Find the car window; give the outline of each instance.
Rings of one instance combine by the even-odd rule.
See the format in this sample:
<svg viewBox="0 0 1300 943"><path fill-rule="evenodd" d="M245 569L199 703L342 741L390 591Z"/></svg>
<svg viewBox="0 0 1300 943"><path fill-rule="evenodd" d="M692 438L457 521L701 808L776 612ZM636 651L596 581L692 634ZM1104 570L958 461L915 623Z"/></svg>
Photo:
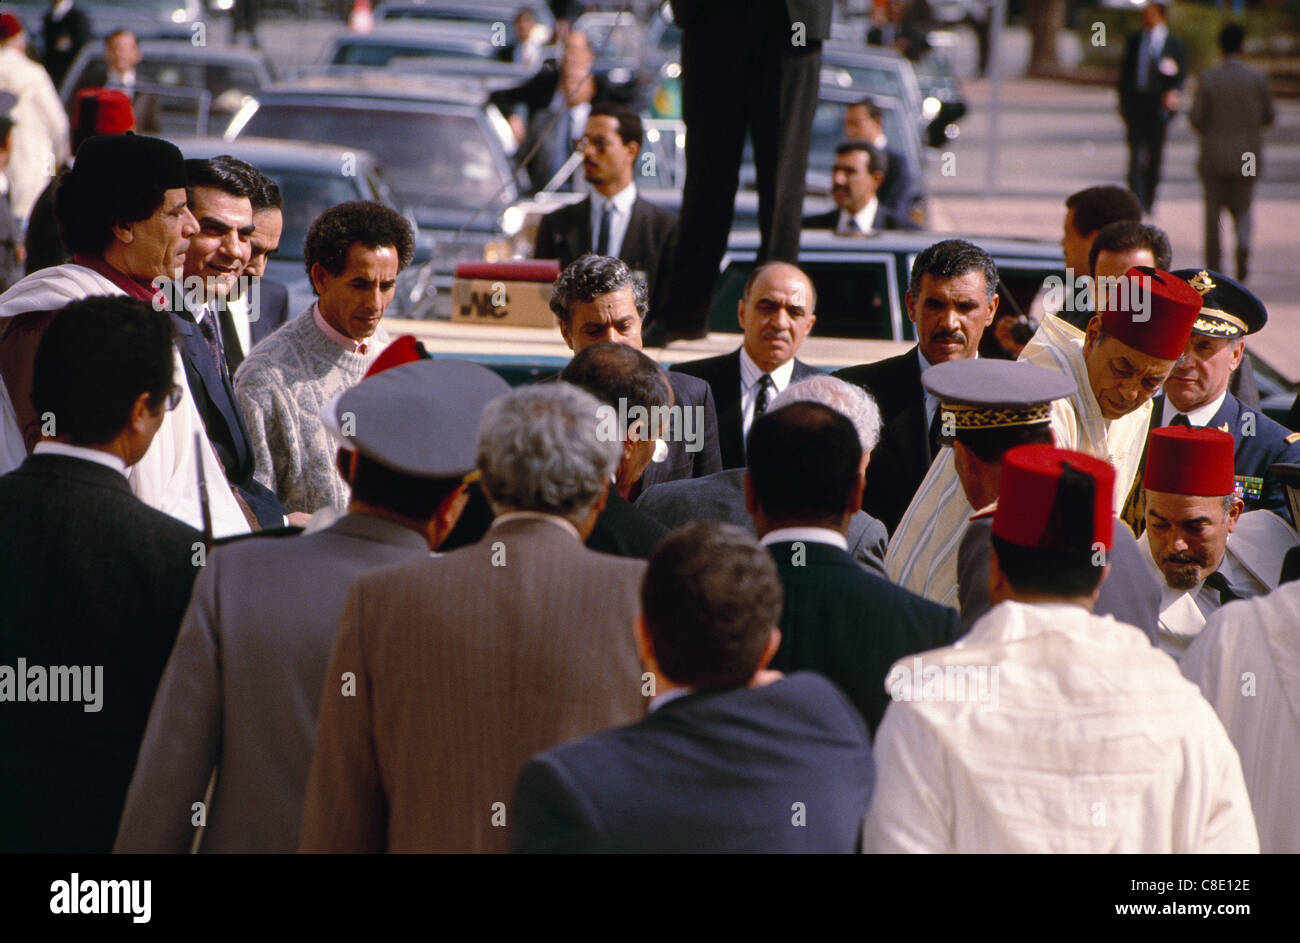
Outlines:
<svg viewBox="0 0 1300 943"><path fill-rule="evenodd" d="M416 207L435 204L457 208L479 208L497 194L505 182L483 128L472 114L380 111L369 108L266 103L252 116L242 133L251 136L277 137L367 149L374 147L381 152L387 182L399 207Z"/></svg>
<svg viewBox="0 0 1300 943"><path fill-rule="evenodd" d="M1000 309L1013 303L1012 311L1019 313L1028 314L1033 300L1049 274L1060 274L1060 270L1049 266L1037 267L1023 267L998 263L998 270L1000 283Z"/></svg>
<svg viewBox="0 0 1300 943"><path fill-rule="evenodd" d="M426 47L394 44L386 45L367 43L341 45L337 50L331 64L378 67L386 66L394 58L476 59L482 57L471 49L461 48Z"/></svg>
<svg viewBox="0 0 1300 943"><path fill-rule="evenodd" d="M817 336L862 339L893 339L886 264L882 262L841 262L800 260L800 266L810 277L816 291L816 323L813 333ZM736 313L747 278L755 265L751 260L729 264L718 280L710 310L710 331L740 333Z"/></svg>
<svg viewBox="0 0 1300 943"><path fill-rule="evenodd" d="M818 104L814 115L810 146L809 170L829 173L834 160L835 147L844 139L844 113L847 103L822 100ZM915 139L917 132L915 127L906 128L899 112L894 109L884 109L883 114L883 129L891 149L911 156L911 148L907 146L908 135Z"/></svg>
<svg viewBox="0 0 1300 943"><path fill-rule="evenodd" d="M279 186L282 194L284 224L278 251L273 256L278 259L301 259L307 231L312 221L329 207L363 197L355 180L333 173L318 173L296 170L271 170L266 172Z"/></svg>

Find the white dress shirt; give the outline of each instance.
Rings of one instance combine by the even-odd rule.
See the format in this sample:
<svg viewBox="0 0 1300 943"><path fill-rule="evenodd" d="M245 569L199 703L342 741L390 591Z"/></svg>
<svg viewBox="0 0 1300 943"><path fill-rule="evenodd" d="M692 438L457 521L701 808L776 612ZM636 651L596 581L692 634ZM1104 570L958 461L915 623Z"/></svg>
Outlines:
<svg viewBox="0 0 1300 943"><path fill-rule="evenodd" d="M763 372L754 362L742 346L740 353L742 431L746 437L754 420L754 411L760 382ZM767 405L770 409L772 399L788 386L791 381L795 358L793 358L769 373L776 388L770 392Z"/></svg>
<svg viewBox="0 0 1300 943"><path fill-rule="evenodd" d="M116 471L125 477L127 465L119 456L99 449L90 448L52 441L41 441L34 446L33 454L53 454L80 459L97 463Z"/></svg>
<svg viewBox="0 0 1300 943"><path fill-rule="evenodd" d="M788 527L771 530L759 541L764 547L779 543L792 542L818 543L834 546L847 552L848 547L845 535L833 529L820 527Z"/></svg>
<svg viewBox="0 0 1300 943"><path fill-rule="evenodd" d="M869 202L855 214L849 214L847 210L841 209L839 219L835 230L838 235L872 234L879 204L877 199L874 195Z"/></svg>
<svg viewBox="0 0 1300 943"><path fill-rule="evenodd" d="M1227 396L1226 388L1225 391L1208 404L1185 414L1192 427L1206 427L1222 405ZM1172 424L1173 420L1180 412L1172 403L1166 394L1164 399L1161 426L1168 426Z"/></svg>
<svg viewBox="0 0 1300 943"><path fill-rule="evenodd" d="M633 206L637 197L637 189L633 182L611 197L606 197L595 191L590 193L591 209L591 251L596 252L599 244L601 221L607 202L613 206L607 252L608 256L619 257L629 224Z"/></svg>

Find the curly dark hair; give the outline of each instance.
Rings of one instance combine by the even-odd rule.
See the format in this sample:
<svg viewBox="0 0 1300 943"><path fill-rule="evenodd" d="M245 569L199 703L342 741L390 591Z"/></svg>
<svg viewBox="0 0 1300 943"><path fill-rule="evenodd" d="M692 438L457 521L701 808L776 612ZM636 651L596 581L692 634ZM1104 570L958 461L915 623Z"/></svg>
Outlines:
<svg viewBox="0 0 1300 943"><path fill-rule="evenodd" d="M374 201L349 201L329 208L314 220L307 233L304 248L304 264L310 279L314 265L318 263L331 275L340 275L346 266L348 250L353 243L360 243L370 249L392 246L397 250L399 272L410 263L414 250L414 236L409 221L396 210Z"/></svg>
<svg viewBox="0 0 1300 943"><path fill-rule="evenodd" d="M625 285L631 284L638 317L644 321L648 311L648 293L646 282L632 273L626 264L618 258L588 253L581 256L564 268L556 282L549 303L552 311L561 322L568 324L572 313L572 305L575 301L590 302L597 296L617 291Z"/></svg>

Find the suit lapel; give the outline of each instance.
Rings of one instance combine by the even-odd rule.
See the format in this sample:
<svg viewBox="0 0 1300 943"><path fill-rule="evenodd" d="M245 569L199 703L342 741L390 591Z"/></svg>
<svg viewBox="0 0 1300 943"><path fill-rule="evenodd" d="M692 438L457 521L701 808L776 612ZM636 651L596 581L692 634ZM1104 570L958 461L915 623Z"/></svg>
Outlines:
<svg viewBox="0 0 1300 943"><path fill-rule="evenodd" d="M187 315L178 315L174 319L177 323L178 331L185 337L182 347L191 375L197 376L202 386L205 397L221 416L225 423L237 452L236 458L240 467L244 466L249 456L249 443L247 431L235 402L234 392L227 377L218 374L209 352L206 340L202 336L196 322ZM237 477L236 469L227 469L228 474Z"/></svg>

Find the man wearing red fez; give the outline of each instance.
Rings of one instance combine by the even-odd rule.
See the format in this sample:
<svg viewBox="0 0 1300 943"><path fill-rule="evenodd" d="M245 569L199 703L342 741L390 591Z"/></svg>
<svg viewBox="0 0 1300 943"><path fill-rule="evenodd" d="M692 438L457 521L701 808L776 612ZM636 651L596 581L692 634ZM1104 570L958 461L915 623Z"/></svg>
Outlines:
<svg viewBox="0 0 1300 943"><path fill-rule="evenodd" d="M199 228L187 205L185 165L180 151L166 140L132 135L103 135L88 139L79 150L74 166L59 179L55 201L58 224L74 262L34 271L0 296L0 474L18 466L38 440L57 437L59 416L36 414L30 396L35 350L53 315L71 301L95 295L123 295L163 305L157 290L162 280L180 277L191 240ZM134 492L143 502L200 529L204 527L197 463L201 460L214 536L247 533L249 526L206 435L178 354L176 382L185 392L176 409L164 413L161 426L148 451L126 474Z"/></svg>
<svg viewBox="0 0 1300 943"><path fill-rule="evenodd" d="M1201 304L1200 296L1185 281L1159 269L1141 267L1130 269L1125 276L1099 285L1096 301L1097 311L1083 333L1060 318L1046 318L1018 359L1067 373L1076 381L1076 393L1053 403L1052 422L1057 445L1084 452L1110 462L1115 468L1115 509L1119 512L1138 473L1151 410L1151 401L1184 351Z"/></svg>
<svg viewBox="0 0 1300 943"><path fill-rule="evenodd" d="M992 525L989 589L993 606L957 644L896 662L885 682L893 698L873 744L879 779L864 829L864 849L870 852L1119 853L1258 852L1258 838L1237 754L1210 706L1138 628L1092 611L1107 570L1114 525L1114 468L1093 456L1044 445L1025 445L1006 452Z"/></svg>
<svg viewBox="0 0 1300 943"><path fill-rule="evenodd" d="M1143 556L1158 573L1162 589L1159 639L1161 647L1177 660L1204 626L1207 618L1226 602L1266 594L1276 587L1285 550L1295 541L1294 532L1269 511L1258 511L1242 518L1243 502L1235 493L1233 436L1218 429L1173 426L1154 429L1150 434L1144 479L1146 529L1139 541ZM1242 524L1247 524L1239 539L1235 536Z"/></svg>

